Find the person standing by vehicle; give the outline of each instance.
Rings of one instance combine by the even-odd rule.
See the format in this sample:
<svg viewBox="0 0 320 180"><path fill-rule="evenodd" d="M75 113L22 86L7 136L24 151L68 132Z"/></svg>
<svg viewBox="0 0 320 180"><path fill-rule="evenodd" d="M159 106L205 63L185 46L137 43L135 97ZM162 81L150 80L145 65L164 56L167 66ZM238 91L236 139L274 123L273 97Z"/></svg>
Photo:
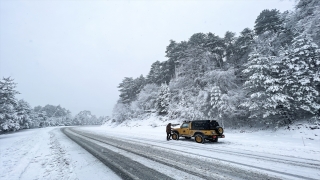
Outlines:
<svg viewBox="0 0 320 180"><path fill-rule="evenodd" d="M170 140L171 134L171 129L172 131L171 124L170 122L166 127L167 139L168 140Z"/></svg>

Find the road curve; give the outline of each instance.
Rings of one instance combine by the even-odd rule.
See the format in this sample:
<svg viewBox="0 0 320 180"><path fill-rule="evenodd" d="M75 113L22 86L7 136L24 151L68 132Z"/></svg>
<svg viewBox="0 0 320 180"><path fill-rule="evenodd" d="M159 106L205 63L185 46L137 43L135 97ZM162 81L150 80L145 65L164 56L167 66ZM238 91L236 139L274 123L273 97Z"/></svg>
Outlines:
<svg viewBox="0 0 320 180"><path fill-rule="evenodd" d="M65 128L62 128L61 131L65 134L71 139L89 152L107 166L119 176L123 179L127 180L134 179L165 179L169 180L173 179L168 176L158 172L139 163L122 155L117 154L117 153L99 145L96 143L85 138L75 134Z"/></svg>
<svg viewBox="0 0 320 180"><path fill-rule="evenodd" d="M182 155L173 151L144 144L140 144L133 142L124 141L113 137L109 137L81 131L74 128L61 128L62 132L66 134L70 138L96 157L107 166L122 178L125 179L200 179L281 179L256 171L250 171L222 163L218 161L211 160ZM128 154L132 154L137 158L132 158L128 157ZM181 174L181 178L177 178L176 174ZM140 159L145 159L144 161L138 160ZM145 163L149 160L149 164ZM125 153L119 153L120 151ZM174 173L176 176L172 176Z"/></svg>

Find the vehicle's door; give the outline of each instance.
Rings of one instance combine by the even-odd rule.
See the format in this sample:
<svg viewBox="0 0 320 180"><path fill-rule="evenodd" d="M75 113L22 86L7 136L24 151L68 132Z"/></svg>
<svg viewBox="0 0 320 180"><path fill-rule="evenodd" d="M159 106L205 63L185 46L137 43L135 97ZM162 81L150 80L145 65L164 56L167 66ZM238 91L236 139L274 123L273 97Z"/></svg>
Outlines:
<svg viewBox="0 0 320 180"><path fill-rule="evenodd" d="M182 136L187 135L185 136L189 136L190 130L189 124L191 123L183 123L180 128L181 128L180 136L181 135Z"/></svg>

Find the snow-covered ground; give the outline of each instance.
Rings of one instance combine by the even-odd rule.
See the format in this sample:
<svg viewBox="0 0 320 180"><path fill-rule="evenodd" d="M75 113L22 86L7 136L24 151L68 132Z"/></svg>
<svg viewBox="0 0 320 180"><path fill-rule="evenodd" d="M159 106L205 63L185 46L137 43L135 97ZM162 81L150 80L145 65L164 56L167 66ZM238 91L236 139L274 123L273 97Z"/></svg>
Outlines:
<svg viewBox="0 0 320 180"><path fill-rule="evenodd" d="M177 149L177 151L186 154L190 151L187 146L194 147L193 157L203 149L210 148L221 152L214 152L221 159L227 158L230 154L236 152L243 153L244 157L239 157L233 156L230 162L244 162L242 158L246 161L251 162L245 156L249 154L259 156L266 154L270 157L293 160L300 163L311 162L320 163L320 129L316 129L312 130L308 124L293 125L290 130L282 128L276 131L270 130L265 130L261 131L244 128L235 130L225 129L225 133L226 138L220 139L218 143L212 143L198 144L191 140L171 141L166 141L165 127L168 122L179 123L174 121L150 119L136 121L132 120L117 126L111 122L99 127L78 127L82 130L119 137L153 145ZM60 131L60 127L50 127L46 128L26 130L10 134L6 134L0 135L0 179L6 180L23 179L118 179L120 178L98 160L67 137ZM304 168L299 168L301 172L291 172L290 167L287 173L295 174L297 173L306 177L320 179L320 173L317 169L304 172ZM265 163L261 160L259 167L270 169L269 162ZM238 167L242 164L234 164Z"/></svg>
<svg viewBox="0 0 320 180"><path fill-rule="evenodd" d="M262 130L246 128L236 129L224 129L225 139L219 139L219 148L223 148L240 149L244 151L250 151L282 155L312 159L320 161L320 129L309 129L314 126L306 123L301 123L290 126L290 130L284 127L277 130L272 129L266 130ZM108 123L100 127L95 127L83 128L97 132L102 132L108 134L118 135L132 137L144 137L157 140L165 140L166 136L165 127L169 122L174 123L181 123L177 121L160 121L152 118L141 121L128 121L117 126L111 123Z"/></svg>
<svg viewBox="0 0 320 180"><path fill-rule="evenodd" d="M283 127L276 130L273 129L261 130L249 128L231 129L225 129L226 139L218 139L221 143L220 145L242 149L246 150L264 152L308 158L314 158L320 161L320 129L311 129L310 127L315 127L315 124L311 124L304 122L306 123L298 123L290 126L290 129ZM141 120L136 120L126 121L125 123L118 125L109 122L99 128L94 127L95 131L102 131L109 134L113 133L114 135L120 134L123 136L122 132L126 132L124 135L145 137L150 137L158 139L165 139L166 135L165 130L165 126L170 122L174 124L182 123L178 121L171 121L166 119L161 121L154 117L150 117L149 119ZM318 127L320 128L320 121ZM174 128L179 126L175 126Z"/></svg>
<svg viewBox="0 0 320 180"><path fill-rule="evenodd" d="M106 179L106 176L111 179L121 179L98 160L67 137L60 131L60 127L48 127L46 128L24 130L16 133L0 135L0 180L33 179L80 179Z"/></svg>
<svg viewBox="0 0 320 180"><path fill-rule="evenodd" d="M136 121L132 120L117 126L111 123L105 125L100 127L86 127L80 129L102 134L111 135L129 140L136 141L162 147L186 154L192 155L211 154L207 157L215 157L225 163L251 170L255 170L258 166L260 171L278 176L280 173L273 173L269 171L263 171L264 168L273 171L277 171L299 176L297 179L301 179L301 177L308 177L312 179L320 179L320 129L311 129L317 126L306 122L291 125L289 129L285 126L275 131L274 129L264 130L245 128L235 130L231 129L225 129L225 133L226 138L220 139L218 143L214 143L208 142L204 144L198 144L191 140L186 140L182 137L180 141L174 141L166 142L166 137L165 128L168 122L175 123L179 122L166 120L160 121L152 117L148 119ZM291 179L292 177L283 175L281 178ZM316 164L313 168L307 167L309 165ZM268 158L273 159L272 161L268 161ZM302 167L304 164L306 167Z"/></svg>

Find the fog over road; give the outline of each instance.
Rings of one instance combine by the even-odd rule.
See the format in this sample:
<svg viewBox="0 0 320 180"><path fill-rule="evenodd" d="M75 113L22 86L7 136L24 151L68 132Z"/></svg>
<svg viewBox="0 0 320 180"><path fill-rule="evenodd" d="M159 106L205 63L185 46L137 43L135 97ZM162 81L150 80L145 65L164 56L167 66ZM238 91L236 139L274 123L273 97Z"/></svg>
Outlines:
<svg viewBox="0 0 320 180"><path fill-rule="evenodd" d="M220 149L219 147L200 145L181 138L178 144L177 141L161 141L152 139L147 137L131 138L128 136L117 136L97 133L79 128L62 128L61 130L70 138L92 154L112 170L123 179L315 179L299 174L293 174L295 170L300 171L316 171L320 170L320 162L315 160L282 156L271 156L255 153L239 151L235 149ZM270 168L265 168L266 164L270 164ZM265 166L258 166L261 162ZM288 169L281 167L289 167Z"/></svg>

